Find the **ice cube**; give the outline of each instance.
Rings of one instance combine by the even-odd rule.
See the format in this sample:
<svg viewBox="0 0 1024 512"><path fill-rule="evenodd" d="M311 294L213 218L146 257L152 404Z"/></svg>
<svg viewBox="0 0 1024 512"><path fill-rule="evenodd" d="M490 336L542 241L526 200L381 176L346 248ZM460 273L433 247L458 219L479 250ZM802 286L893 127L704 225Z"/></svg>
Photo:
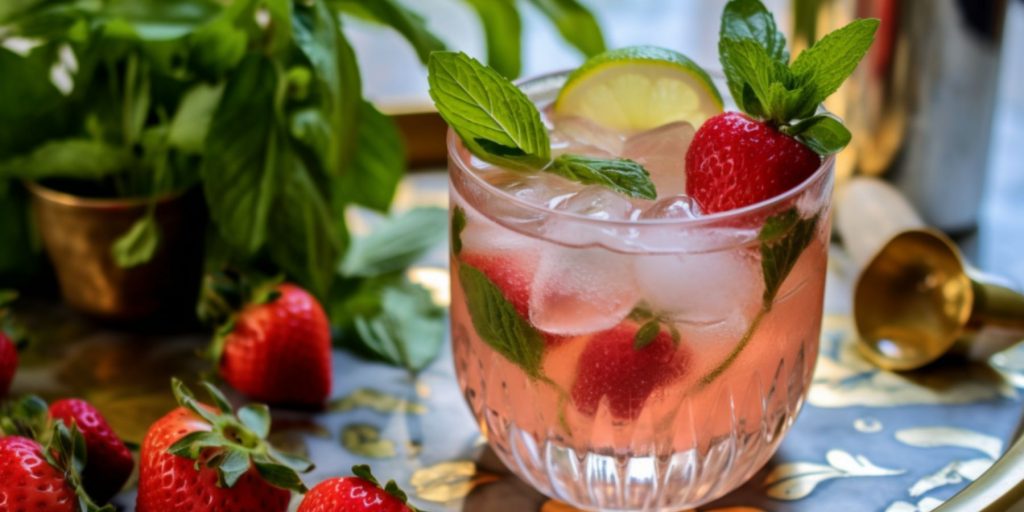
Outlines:
<svg viewBox="0 0 1024 512"><path fill-rule="evenodd" d="M553 153L558 154L569 153L582 154L591 156L610 157L621 153L625 139L623 135L600 126L584 118L572 116L553 118L554 128L550 135Z"/></svg>
<svg viewBox="0 0 1024 512"><path fill-rule="evenodd" d="M760 266L756 258L745 248L711 252L640 256L634 259L634 275L644 300L656 311L666 315L678 322L698 326L708 326L730 321L738 316L742 319L751 318L760 306L764 289Z"/></svg>
<svg viewBox="0 0 1024 512"><path fill-rule="evenodd" d="M630 257L600 248L570 248L552 246L544 250L532 284L529 307L531 323L544 331L561 335L576 335L600 331L613 327L625 318L634 307L639 296L639 291L631 270Z"/></svg>
<svg viewBox="0 0 1024 512"><path fill-rule="evenodd" d="M698 218L701 214L699 206L693 199L685 195L677 195L663 198L644 208L640 218L643 219L679 219Z"/></svg>
<svg viewBox="0 0 1024 512"><path fill-rule="evenodd" d="M509 228L502 226L467 206L463 206L466 212L467 221L460 236L463 248L466 252L536 252L537 242Z"/></svg>
<svg viewBox="0 0 1024 512"><path fill-rule="evenodd" d="M633 208L632 202L625 197L607 188L600 186L588 186L557 205L557 209L574 213L601 220L623 220L628 219Z"/></svg>
<svg viewBox="0 0 1024 512"><path fill-rule="evenodd" d="M660 198L685 192L685 155L696 131L689 122L681 121L672 123L629 137L624 143L621 155L641 164L650 172Z"/></svg>

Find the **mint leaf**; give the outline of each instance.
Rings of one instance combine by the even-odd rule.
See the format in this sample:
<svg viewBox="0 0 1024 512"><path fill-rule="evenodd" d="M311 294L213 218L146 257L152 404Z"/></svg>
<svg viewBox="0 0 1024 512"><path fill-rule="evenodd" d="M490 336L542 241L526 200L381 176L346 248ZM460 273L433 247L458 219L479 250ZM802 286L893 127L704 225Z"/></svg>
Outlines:
<svg viewBox="0 0 1024 512"><path fill-rule="evenodd" d="M475 10L483 26L483 30L486 41L488 64L494 68L505 77L514 78L518 77L521 67L521 22L515 0L465 0Z"/></svg>
<svg viewBox="0 0 1024 512"><path fill-rule="evenodd" d="M814 103L819 103L836 91L846 78L852 73L871 45L880 22L876 19L859 19L827 35L799 55L791 66L793 74L814 85L817 93Z"/></svg>
<svg viewBox="0 0 1024 512"><path fill-rule="evenodd" d="M759 0L730 0L724 9L721 20L720 39L753 40L766 50L771 58L785 65L789 60L785 37L778 29L772 15Z"/></svg>
<svg viewBox="0 0 1024 512"><path fill-rule="evenodd" d="M819 115L805 120L784 129L785 133L794 136L801 142L822 156L840 152L851 140L851 133L839 120L827 115Z"/></svg>
<svg viewBox="0 0 1024 512"><path fill-rule="evenodd" d="M404 269L421 258L424 254L444 240L447 212L443 209L435 207L418 207L391 218L378 225L369 235L354 240L340 267L341 273L347 277L370 277Z"/></svg>
<svg viewBox="0 0 1024 512"><path fill-rule="evenodd" d="M658 319L651 319L642 325L635 334L634 345L634 350L639 350L644 348L650 344L654 340L661 330L661 325Z"/></svg>
<svg viewBox="0 0 1024 512"><path fill-rule="evenodd" d="M550 160L550 143L546 129L536 108L526 95L497 72L462 53L437 52L432 54L428 63L430 94L440 114L455 131L473 154L491 163L512 169L533 170L544 167Z"/></svg>
<svg viewBox="0 0 1024 512"><path fill-rule="evenodd" d="M769 310L782 283L791 271L799 257L812 240L816 229L820 213L805 219L800 217L796 208L791 208L783 212L772 216L767 219L759 234L762 268L765 285L763 298L765 310Z"/></svg>
<svg viewBox="0 0 1024 512"><path fill-rule="evenodd" d="M391 204L399 183L405 172L405 157L402 137L393 119L383 114L367 101L360 100L359 122L356 132L358 150L355 154L348 168L332 184L338 198L346 203L356 203L380 212L387 212Z"/></svg>
<svg viewBox="0 0 1024 512"><path fill-rule="evenodd" d="M134 222L130 229L117 239L111 247L111 253L115 263L122 268L132 268L146 263L152 259L160 243L160 230L153 214L148 213Z"/></svg>
<svg viewBox="0 0 1024 512"><path fill-rule="evenodd" d="M452 248L453 251L456 256L461 252L462 247L461 234L465 227L467 222L465 212L461 206L454 206L452 214L450 232Z"/></svg>
<svg viewBox="0 0 1024 512"><path fill-rule="evenodd" d="M53 140L42 144L26 155L0 161L0 178L15 178L37 180L52 177L73 178L87 180L96 180L112 174L127 170L134 165L134 160L128 151L123 148L111 145L103 141L79 138Z"/></svg>
<svg viewBox="0 0 1024 512"><path fill-rule="evenodd" d="M792 81L792 75L785 65L773 59L766 49L754 40L748 39L722 39L719 43L720 59L731 91L742 110L755 116L771 120L781 124L789 119L781 119L783 103L778 98L778 93L773 93L773 85Z"/></svg>
<svg viewBox="0 0 1024 512"><path fill-rule="evenodd" d="M639 164L629 159L606 159L570 154L563 154L558 157L544 171L558 175L570 180L586 184L594 184L604 186L616 192L637 198L654 199L658 196L655 187L648 172Z"/></svg>
<svg viewBox="0 0 1024 512"><path fill-rule="evenodd" d="M587 56L592 56L605 51L605 43L600 27L592 14L576 0L531 0L532 4L536 6L547 18L553 22L563 38Z"/></svg>
<svg viewBox="0 0 1024 512"><path fill-rule="evenodd" d="M519 367L530 377L537 378L541 376L541 363L544 346L544 342L540 333L518 314L515 308L502 293L500 289L480 270L465 263L460 263L458 271L460 283L465 294L465 300L477 335L494 350Z"/></svg>
<svg viewBox="0 0 1024 512"><path fill-rule="evenodd" d="M434 303L429 291L421 285L410 282L402 276L386 284L372 297L380 301L379 312L355 317L355 327L363 346L379 359L418 372L435 359L444 342L445 320L445 309Z"/></svg>

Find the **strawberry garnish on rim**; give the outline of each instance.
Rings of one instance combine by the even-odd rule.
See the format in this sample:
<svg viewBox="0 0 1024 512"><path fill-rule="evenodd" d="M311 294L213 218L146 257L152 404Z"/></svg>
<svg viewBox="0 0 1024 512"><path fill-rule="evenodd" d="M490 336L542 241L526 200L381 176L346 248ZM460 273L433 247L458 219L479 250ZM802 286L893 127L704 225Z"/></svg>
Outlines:
<svg viewBox="0 0 1024 512"><path fill-rule="evenodd" d="M784 35L777 30L773 17L759 0L730 0L723 13L719 45L720 58L733 99L744 113L726 112L710 118L697 131L686 155L687 194L697 200L705 213L713 213L738 208L767 200L795 187L812 175L821 164L822 157L838 152L850 142L851 134L836 117L818 111L820 103L835 91L853 71L870 46L879 21L874 19L861 19L825 36L790 63Z"/></svg>

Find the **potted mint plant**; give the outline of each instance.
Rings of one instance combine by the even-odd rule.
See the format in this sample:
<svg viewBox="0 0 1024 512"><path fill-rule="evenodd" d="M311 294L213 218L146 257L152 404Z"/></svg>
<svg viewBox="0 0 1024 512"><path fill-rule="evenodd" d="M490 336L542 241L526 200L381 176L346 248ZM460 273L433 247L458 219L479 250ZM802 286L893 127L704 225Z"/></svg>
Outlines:
<svg viewBox="0 0 1024 512"><path fill-rule="evenodd" d="M389 265L386 272L371 273L372 259L392 256L362 249L346 258L350 242L343 211L353 204L386 213L404 169L401 138L393 121L363 99L359 67L342 25L352 19L379 24L401 33L422 60L446 45L427 29L425 19L395 0L19 0L0 4L0 209L16 214L0 224L0 243L30 253L35 246L23 198L31 197L37 228L68 303L99 316L138 318L167 309L176 294L184 305L194 301L202 261L209 268L238 265L286 275L328 302L335 324L358 334L416 318L380 302L391 290L416 296L417 311L436 316L421 300L424 294ZM512 77L520 70L520 26L516 3L467 0L484 25L490 62ZM574 0L530 0L585 55L603 51L604 43L594 18ZM0 258L0 282L34 260L12 254ZM413 233L401 224L433 217L394 221L396 232ZM389 360L388 350L370 351Z"/></svg>

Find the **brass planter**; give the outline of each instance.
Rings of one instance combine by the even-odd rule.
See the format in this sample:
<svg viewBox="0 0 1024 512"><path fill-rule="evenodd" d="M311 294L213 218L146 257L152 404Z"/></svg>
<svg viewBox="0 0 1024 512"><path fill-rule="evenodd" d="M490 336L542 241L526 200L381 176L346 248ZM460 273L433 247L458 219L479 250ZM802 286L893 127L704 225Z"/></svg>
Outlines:
<svg viewBox="0 0 1024 512"><path fill-rule="evenodd" d="M120 321L145 320L159 318L176 318L189 311L195 300L201 275L203 242L205 230L205 212L200 190L193 190L166 195L157 200L155 214L161 237L157 251L152 260L145 264L127 269L117 266L111 255L111 245L145 213L149 198L99 199L81 197L54 190L38 183L25 183L32 198L32 208L44 246L53 264L64 299L72 308L102 319Z"/></svg>

